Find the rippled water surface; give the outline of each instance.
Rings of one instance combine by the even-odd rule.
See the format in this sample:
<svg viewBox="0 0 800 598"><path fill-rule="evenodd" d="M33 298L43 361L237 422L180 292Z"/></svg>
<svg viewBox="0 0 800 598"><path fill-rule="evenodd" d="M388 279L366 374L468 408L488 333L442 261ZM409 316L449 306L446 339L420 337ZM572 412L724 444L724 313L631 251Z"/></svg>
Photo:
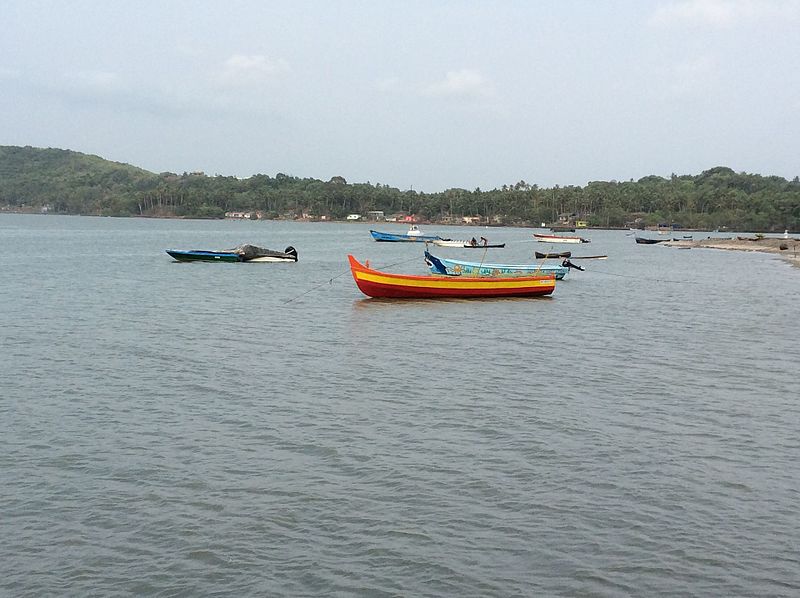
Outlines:
<svg viewBox="0 0 800 598"><path fill-rule="evenodd" d="M347 252L392 271L424 273L421 245L372 242L367 225L188 221L0 215L0 530L0 595L301 596L689 596L797 596L800 592L800 409L798 405L800 270L770 255L636 245L623 231L588 231L593 243L572 248L575 254L608 254L608 261L585 261L586 272L571 272L549 299L378 301L361 296L345 266ZM178 264L163 252L167 248L219 249L246 242L281 250L292 244L301 256L297 264ZM508 246L489 255L493 261L523 262L543 246L532 242L531 230L499 228L479 232ZM426 231L467 238L476 230L428 226ZM448 256L480 259L480 252L440 248Z"/></svg>

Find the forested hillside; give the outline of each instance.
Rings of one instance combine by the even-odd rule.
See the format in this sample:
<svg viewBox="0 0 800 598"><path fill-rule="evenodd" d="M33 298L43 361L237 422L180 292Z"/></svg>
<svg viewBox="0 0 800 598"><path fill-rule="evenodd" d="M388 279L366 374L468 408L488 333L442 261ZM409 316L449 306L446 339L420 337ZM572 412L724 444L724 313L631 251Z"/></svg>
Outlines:
<svg viewBox="0 0 800 598"><path fill-rule="evenodd" d="M198 173L152 173L133 166L67 150L0 146L0 209L40 211L45 205L50 213L128 216L134 215L220 218L228 211L259 212L263 218L295 218L305 214L316 218L343 219L350 213L366 214L370 210L417 215L420 220L459 221L462 216L479 216L481 222L525 226L554 221L559 214L574 214L595 226L623 227L638 219L642 224L677 223L684 227L767 231L800 230L800 180L736 172L727 167L716 167L696 175L649 176L635 181L595 181L583 186L543 188L522 181L491 190L450 189L439 193L423 193L367 183L348 184L341 176L328 181L277 174L273 176L261 174L244 179Z"/></svg>

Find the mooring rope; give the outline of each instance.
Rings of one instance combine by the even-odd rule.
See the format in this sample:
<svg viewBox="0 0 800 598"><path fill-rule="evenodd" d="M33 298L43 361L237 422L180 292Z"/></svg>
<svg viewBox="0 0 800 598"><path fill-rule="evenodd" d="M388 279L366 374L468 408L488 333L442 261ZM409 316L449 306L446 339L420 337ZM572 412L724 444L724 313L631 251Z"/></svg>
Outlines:
<svg viewBox="0 0 800 598"><path fill-rule="evenodd" d="M332 285L333 281L351 272L350 268L325 281L316 285L305 291L283 302L282 305L286 305L328 284ZM378 269L382 269L389 268L419 259L419 255L415 257L378 267Z"/></svg>

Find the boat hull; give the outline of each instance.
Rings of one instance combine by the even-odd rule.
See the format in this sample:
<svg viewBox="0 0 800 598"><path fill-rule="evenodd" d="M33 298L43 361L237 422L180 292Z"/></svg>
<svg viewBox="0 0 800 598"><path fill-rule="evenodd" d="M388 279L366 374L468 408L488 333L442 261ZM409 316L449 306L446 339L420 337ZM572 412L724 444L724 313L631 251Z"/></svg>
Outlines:
<svg viewBox="0 0 800 598"><path fill-rule="evenodd" d="M551 253L547 253L535 252L535 257L538 259L544 259L551 258L556 259L563 258L567 258L571 257L571 251L565 251L563 252Z"/></svg>
<svg viewBox="0 0 800 598"><path fill-rule="evenodd" d="M486 244L478 243L474 245L468 241L444 239L436 239L431 242L436 246L443 247L467 248L471 249L492 248L504 248L506 243L492 244Z"/></svg>
<svg viewBox="0 0 800 598"><path fill-rule="evenodd" d="M526 297L550 295L555 290L555 277L551 275L501 278L402 275L377 271L359 263L352 255L348 255L352 275L357 286L367 296L377 298L479 298L502 297Z"/></svg>
<svg viewBox="0 0 800 598"><path fill-rule="evenodd" d="M534 233L534 237L540 242L555 243L568 243L572 244L587 243L591 240L580 237L556 235L547 235Z"/></svg>
<svg viewBox="0 0 800 598"><path fill-rule="evenodd" d="M381 231L370 230L371 235L375 241L386 242L431 242L435 240L439 240L440 236L422 235L398 234L379 232Z"/></svg>
<svg viewBox="0 0 800 598"><path fill-rule="evenodd" d="M177 261L186 262L200 261L207 262L247 262L269 263L282 262L296 262L298 258L296 250L290 246L283 252L261 248L250 245L242 245L240 250L220 251L198 250L180 250L170 249L165 251Z"/></svg>
<svg viewBox="0 0 800 598"><path fill-rule="evenodd" d="M238 254L229 252L220 252L196 250L166 250L166 252L177 261L188 262L196 261L215 262L238 262L242 261Z"/></svg>
<svg viewBox="0 0 800 598"><path fill-rule="evenodd" d="M523 275L532 276L553 274L557 280L562 280L569 271L569 267L552 264L504 264L478 263L433 256L426 251L426 258L434 258L428 261L430 269L435 274L440 273L435 264L436 260L446 268L448 275L457 276L465 275L483 277L519 276Z"/></svg>
<svg viewBox="0 0 800 598"><path fill-rule="evenodd" d="M635 242L638 244L656 244L665 242L671 239L652 239L639 237L635 237Z"/></svg>
<svg viewBox="0 0 800 598"><path fill-rule="evenodd" d="M297 261L296 257L290 256L262 256L246 260L247 262L264 263L292 262L296 262Z"/></svg>

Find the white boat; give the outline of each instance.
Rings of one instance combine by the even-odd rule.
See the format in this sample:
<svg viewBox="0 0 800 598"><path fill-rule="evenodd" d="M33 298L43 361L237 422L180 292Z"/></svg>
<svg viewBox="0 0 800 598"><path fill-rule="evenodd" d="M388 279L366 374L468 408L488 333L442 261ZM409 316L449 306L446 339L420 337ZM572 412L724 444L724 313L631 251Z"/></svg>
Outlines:
<svg viewBox="0 0 800 598"><path fill-rule="evenodd" d="M505 243L489 243L487 239L482 236L480 241L476 241L474 238L470 240L434 239L432 243L437 246L442 247L473 248L500 248L505 247Z"/></svg>
<svg viewBox="0 0 800 598"><path fill-rule="evenodd" d="M440 239L436 239L431 242L440 247L464 247L467 243L467 241L462 240Z"/></svg>
<svg viewBox="0 0 800 598"><path fill-rule="evenodd" d="M589 243L591 240L576 236L554 235L542 234L534 233L534 237L540 242L557 243Z"/></svg>

